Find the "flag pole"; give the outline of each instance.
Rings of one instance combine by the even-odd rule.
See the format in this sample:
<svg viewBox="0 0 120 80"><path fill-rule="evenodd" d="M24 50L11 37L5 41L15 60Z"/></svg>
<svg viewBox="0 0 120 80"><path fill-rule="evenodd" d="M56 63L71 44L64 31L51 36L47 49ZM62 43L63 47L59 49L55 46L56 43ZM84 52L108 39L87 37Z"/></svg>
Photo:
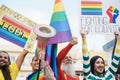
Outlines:
<svg viewBox="0 0 120 80"><path fill-rule="evenodd" d="M117 40L115 36L115 40L112 53L112 60L114 55L116 44Z"/></svg>

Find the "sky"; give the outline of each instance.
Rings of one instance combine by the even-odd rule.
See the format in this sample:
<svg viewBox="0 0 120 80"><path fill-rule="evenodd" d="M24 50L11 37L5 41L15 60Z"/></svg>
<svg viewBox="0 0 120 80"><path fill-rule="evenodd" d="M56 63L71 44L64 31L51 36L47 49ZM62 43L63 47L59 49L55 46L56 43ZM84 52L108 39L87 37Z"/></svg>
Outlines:
<svg viewBox="0 0 120 80"><path fill-rule="evenodd" d="M3 5L3 4L17 12L34 21L40 24L48 24L50 23L51 15L52 17L52 12L54 5L54 1L56 0L0 0L0 6ZM64 5L65 11L70 25L71 33L72 31L72 36L74 36L78 37L78 43L77 47L80 51L81 49L81 37L79 33L80 31L80 25L79 27L80 23L79 21L80 19L80 3L79 5L80 1L78 0L62 0L62 1ZM104 35L95 35L92 34L88 36L88 45L89 49L94 50L102 50L102 46L105 44L106 40ZM5 44L9 45L13 45L13 44L0 38L0 45L4 45Z"/></svg>

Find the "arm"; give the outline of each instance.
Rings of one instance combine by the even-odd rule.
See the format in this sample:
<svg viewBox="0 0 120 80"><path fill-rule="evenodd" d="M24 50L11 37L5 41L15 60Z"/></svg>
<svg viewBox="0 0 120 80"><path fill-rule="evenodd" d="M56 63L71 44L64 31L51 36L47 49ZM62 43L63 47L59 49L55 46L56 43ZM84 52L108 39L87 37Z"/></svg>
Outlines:
<svg viewBox="0 0 120 80"><path fill-rule="evenodd" d="M57 61L58 63L62 63L63 60L69 51L72 47L73 45L69 43L67 46L60 51L57 57Z"/></svg>
<svg viewBox="0 0 120 80"><path fill-rule="evenodd" d="M41 49L40 51L39 49L39 54L38 54L41 61L40 66L40 68L44 70L44 74L45 80L55 80L54 74L49 64L45 61L44 56L45 58L45 51Z"/></svg>
<svg viewBox="0 0 120 80"><path fill-rule="evenodd" d="M116 44L114 54L110 67L109 66L108 70L111 74L115 75L117 71L120 58L120 32L115 32L116 40Z"/></svg>
<svg viewBox="0 0 120 80"><path fill-rule="evenodd" d="M27 50L23 50L21 54L20 54L16 60L16 63L19 69L20 69L26 55L27 55L28 51Z"/></svg>
<svg viewBox="0 0 120 80"><path fill-rule="evenodd" d="M62 63L62 61L68 53L71 48L72 48L72 46L77 44L77 38L75 37L73 37L69 44L64 48L60 51L57 57L57 61L58 63Z"/></svg>
<svg viewBox="0 0 120 80"><path fill-rule="evenodd" d="M71 49L72 45L69 43L65 48L61 50L57 57L57 65L58 73L59 77L58 75L58 80L64 80L65 78L63 70L61 68L62 61L65 57L70 49Z"/></svg>
<svg viewBox="0 0 120 80"><path fill-rule="evenodd" d="M82 47L83 59L83 69L84 75L85 77L89 75L90 73L90 60L88 52L87 43L86 39L87 31L83 30L81 30L82 43Z"/></svg>
<svg viewBox="0 0 120 80"><path fill-rule="evenodd" d="M69 51L72 47L73 45L77 44L77 38L75 37L73 37L69 44L63 49L61 50L57 57L57 65L58 73L59 77L58 75L58 80L64 80L65 79L64 74L64 73L61 69L61 65L63 60Z"/></svg>

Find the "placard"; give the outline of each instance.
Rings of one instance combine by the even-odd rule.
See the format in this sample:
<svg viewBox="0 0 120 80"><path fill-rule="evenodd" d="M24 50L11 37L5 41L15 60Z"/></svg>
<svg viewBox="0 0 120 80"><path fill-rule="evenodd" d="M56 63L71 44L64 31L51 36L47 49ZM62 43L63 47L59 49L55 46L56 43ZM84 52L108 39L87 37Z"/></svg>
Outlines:
<svg viewBox="0 0 120 80"><path fill-rule="evenodd" d="M120 5L120 0L81 0L80 3L81 3L80 8L80 30L83 26L87 31L88 29L90 33L96 33L94 34L98 33L106 34L110 34L112 33L113 35L113 32L117 31L120 26L120 17L119 12L120 14L120 8L119 3Z"/></svg>
<svg viewBox="0 0 120 80"><path fill-rule="evenodd" d="M33 27L37 25L38 24L33 21L27 18L11 9L4 5L3 4L0 8L0 37L1 37L19 46L24 48L25 49L29 51L32 51L36 38L36 36L33 32L33 30L32 32Z"/></svg>

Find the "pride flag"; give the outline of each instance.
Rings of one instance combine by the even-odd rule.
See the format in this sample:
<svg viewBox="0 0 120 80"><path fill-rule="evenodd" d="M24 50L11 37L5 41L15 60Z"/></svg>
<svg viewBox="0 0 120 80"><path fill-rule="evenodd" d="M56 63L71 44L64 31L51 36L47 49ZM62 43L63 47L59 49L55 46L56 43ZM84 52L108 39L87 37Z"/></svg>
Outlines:
<svg viewBox="0 0 120 80"><path fill-rule="evenodd" d="M36 71L34 72L27 77L26 80L37 80L38 72L39 71ZM38 80L45 80L44 75L44 71L40 71L39 78Z"/></svg>
<svg viewBox="0 0 120 80"><path fill-rule="evenodd" d="M52 16L51 19L50 25L54 28L56 29L56 36L54 36L54 37L50 39L48 43L53 45L48 45L46 49L46 59L49 63L50 64L55 75L56 79L57 80L58 75L57 70L56 58L57 50L57 45L58 47L57 43L61 43L66 42L71 40L71 36L72 37L70 28L68 20L64 9L63 4L61 1L62 0L56 0L55 3Z"/></svg>
<svg viewBox="0 0 120 80"><path fill-rule="evenodd" d="M71 38L71 32L68 20L67 19L66 13L65 13L63 5L61 1L62 0L56 0L55 3L52 16L51 19L50 25L54 28L55 28L56 32L57 32L55 36L51 38L50 39L48 43L51 44L60 43L69 41Z"/></svg>
<svg viewBox="0 0 120 80"><path fill-rule="evenodd" d="M21 47L24 47L29 36L31 31L31 29L24 25L20 23L14 19L11 18L6 15L4 15L0 21L0 37L1 37L17 45Z"/></svg>
<svg viewBox="0 0 120 80"><path fill-rule="evenodd" d="M82 0L81 3L81 15L102 15L102 2L100 1L90 0L84 1L86 0Z"/></svg>

